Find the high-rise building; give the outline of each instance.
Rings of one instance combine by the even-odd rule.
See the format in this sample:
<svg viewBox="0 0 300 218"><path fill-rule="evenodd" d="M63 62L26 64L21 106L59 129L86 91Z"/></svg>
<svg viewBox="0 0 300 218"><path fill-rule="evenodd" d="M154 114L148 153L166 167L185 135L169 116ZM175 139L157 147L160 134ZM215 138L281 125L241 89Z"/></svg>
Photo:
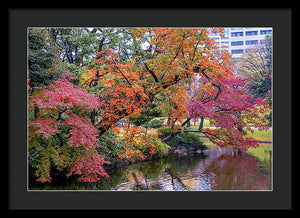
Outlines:
<svg viewBox="0 0 300 218"><path fill-rule="evenodd" d="M232 55L233 58L237 58L241 57L244 53L253 48L255 45L263 43L266 36L266 35L270 35L272 32L272 28L264 28L261 27L257 28L224 28L224 35L226 35L222 38L216 33L212 33L208 36L215 40L221 49L225 49L229 51Z"/></svg>

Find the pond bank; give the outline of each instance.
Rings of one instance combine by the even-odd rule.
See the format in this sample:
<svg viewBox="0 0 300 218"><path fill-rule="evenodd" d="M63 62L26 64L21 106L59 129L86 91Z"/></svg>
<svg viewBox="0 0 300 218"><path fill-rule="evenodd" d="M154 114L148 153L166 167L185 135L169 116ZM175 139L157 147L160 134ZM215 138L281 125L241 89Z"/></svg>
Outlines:
<svg viewBox="0 0 300 218"><path fill-rule="evenodd" d="M171 155L186 156L199 156L203 155L204 151L205 150L199 150L201 149L192 152L187 150L182 149L175 148L177 149L171 148L164 153L164 155L158 156L159 155L154 155L150 157L146 157L145 159L141 159L121 160L117 162L113 162L104 166L104 167L107 172L112 171L119 167L123 167L132 165L133 164L142 163L146 163L158 160L164 158L165 158Z"/></svg>
<svg viewBox="0 0 300 218"><path fill-rule="evenodd" d="M95 190L128 191L141 190L184 191L229 190L271 190L272 186L271 157L269 153L263 153L269 157L260 160L246 153L238 154L234 154L231 149L225 148L220 148L215 146L206 150L201 154L193 156L176 154L172 153L159 159L133 163L129 165L121 167L117 167L108 172L109 178L93 183L83 183L74 179L58 183L44 184L31 184L29 190Z"/></svg>
<svg viewBox="0 0 300 218"><path fill-rule="evenodd" d="M229 148L221 148L211 143L206 139L204 140L201 136L203 144L207 145L207 149L203 150L199 150L192 152L188 152L183 149L170 149L166 152L162 156L154 155L143 160L142 159L136 160L126 160L115 162L110 163L112 164L105 164L104 166L107 173L109 174L110 178L107 182L103 182L104 179L102 178L100 183L106 183L105 188L101 185L96 189L107 189L111 190L110 185L106 186L109 181L114 180L113 177L119 174L121 168L122 173L126 171L140 166L149 167L152 169L151 172L157 170L151 168L158 164L171 161L173 165L177 165L177 163L173 163L173 161L181 161L185 160L184 163L196 160L203 161L214 159L218 162L220 161L216 157L225 157L228 162L230 158L237 159L245 159L244 156L250 155L254 158L258 160L260 165L265 165L265 162L268 162L267 167L270 172L270 168L272 156L272 148L271 144L261 144L255 148L251 148L246 152L241 155L238 155ZM53 176L53 184L38 184L31 178L30 186L37 189L41 188L42 189L55 189L58 183L59 189L73 189L66 184L74 184L78 185L84 189L89 189L90 186L76 181L76 176L72 176L72 178L65 178L65 173L60 172L60 175L55 173L56 176ZM64 184L68 187L69 188L64 188ZM177 175L173 172L172 176ZM237 160L235 161L238 163L241 161ZM172 172L167 170L168 173ZM130 177L132 177L130 173Z"/></svg>

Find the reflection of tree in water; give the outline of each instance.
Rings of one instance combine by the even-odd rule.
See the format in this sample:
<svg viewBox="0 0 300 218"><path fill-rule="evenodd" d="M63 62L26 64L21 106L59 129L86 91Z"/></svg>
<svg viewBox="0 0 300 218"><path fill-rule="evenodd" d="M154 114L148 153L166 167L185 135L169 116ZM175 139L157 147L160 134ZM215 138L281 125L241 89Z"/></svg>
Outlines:
<svg viewBox="0 0 300 218"><path fill-rule="evenodd" d="M102 179L96 184L97 188L97 189L102 190L108 190L113 189L120 184L128 181L128 177L129 169L127 168L120 168L112 172L108 179Z"/></svg>
<svg viewBox="0 0 300 218"><path fill-rule="evenodd" d="M157 190L162 189L166 182L166 179L170 180L173 190L186 190L188 189L181 180L181 176L197 167L199 165L199 161L207 157L204 154L196 157L182 157L175 155L169 155L168 157L157 160L153 162L148 163L144 163L132 165L131 170L131 175L135 183L133 189L136 190L141 190L148 189Z"/></svg>
<svg viewBox="0 0 300 218"><path fill-rule="evenodd" d="M119 168L113 171L108 179L101 179L99 182L87 185L88 184L84 184L84 189L88 189L93 190L93 189L104 190L118 189L120 185L125 189L140 190L159 190L163 189L164 184L166 181L165 179L171 180L171 183L174 190L186 190L187 188L181 181L181 176L197 167L200 161L207 157L207 156L203 154L198 156L192 157L181 157L177 155L170 155L164 158L153 161L141 163L137 163L129 166ZM169 176L166 178L162 178L162 175Z"/></svg>
<svg viewBox="0 0 300 218"><path fill-rule="evenodd" d="M134 190L160 190L162 189L161 185L158 180L154 181L154 182L145 177L138 177L137 173L133 172L131 172L131 176L134 178L135 184L133 185L131 189Z"/></svg>
<svg viewBox="0 0 300 218"><path fill-rule="evenodd" d="M134 190L147 190L151 189L153 190L160 189L161 186L160 186L158 177L163 173L166 167L168 167L168 163L166 163L165 159L160 159L152 162L141 163L139 164L135 164L130 167L130 173L133 179L135 184L132 188Z"/></svg>
<svg viewBox="0 0 300 218"><path fill-rule="evenodd" d="M214 159L206 169L204 173L212 175L211 180L211 185L212 189L217 190L259 190L270 189L269 179L271 175L267 174L262 174L259 170L259 162L254 158L247 155L234 155L236 156L228 155L220 155L218 158Z"/></svg>
<svg viewBox="0 0 300 218"><path fill-rule="evenodd" d="M43 185L43 189L59 189L82 190L92 190L96 189L101 190L211 190L258 190L271 189L271 153L265 153L270 156L262 162L250 155L245 154L239 155L233 155L232 153L223 151L219 152L210 151L209 156L205 155L192 157L184 156L172 155L153 161L133 164L128 166L117 168L109 174L111 176L107 179L102 179L98 182L81 184L76 180L67 182L62 186L57 184L47 187Z"/></svg>
<svg viewBox="0 0 300 218"><path fill-rule="evenodd" d="M188 190L188 187L182 182L180 177L177 174L173 173L171 169L169 167L165 172L170 175L171 179L171 183L173 188L173 190Z"/></svg>
<svg viewBox="0 0 300 218"><path fill-rule="evenodd" d="M261 173L261 174L265 174L270 173L271 176L272 160L272 151L268 150L264 150L264 159L261 160L261 166L263 166L259 169Z"/></svg>
<svg viewBox="0 0 300 218"><path fill-rule="evenodd" d="M187 186L187 178L191 178L195 177L193 171L194 170L198 168L201 161L205 161L205 158L209 157L208 156L208 155L202 154L198 156L186 157L180 157L174 158L170 160L170 167L166 169L165 173L167 173L171 178L171 182L173 190L189 190L193 187Z"/></svg>
<svg viewBox="0 0 300 218"><path fill-rule="evenodd" d="M170 164L169 164L165 158L163 158L152 162L146 163L142 163L137 165L133 165L132 169L136 170L142 174L146 179L154 180L158 178L165 170L167 168L168 168Z"/></svg>
<svg viewBox="0 0 300 218"><path fill-rule="evenodd" d="M177 156L171 157L167 160L170 165L169 170L177 174L183 174L198 167L200 161L201 161L208 157L207 155L203 154L202 154L198 156L184 157Z"/></svg>

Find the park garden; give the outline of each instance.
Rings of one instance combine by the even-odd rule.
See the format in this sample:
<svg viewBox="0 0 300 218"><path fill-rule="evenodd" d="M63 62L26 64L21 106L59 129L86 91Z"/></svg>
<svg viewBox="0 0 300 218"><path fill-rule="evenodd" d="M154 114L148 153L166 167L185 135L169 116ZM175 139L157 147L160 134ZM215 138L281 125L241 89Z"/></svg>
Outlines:
<svg viewBox="0 0 300 218"><path fill-rule="evenodd" d="M27 156L29 190L36 190L214 190L272 190L272 37L266 37L265 43L244 54L239 60L234 60L228 51L219 49L214 40L208 36L212 33L223 35L224 28L54 28L28 28L28 135Z"/></svg>

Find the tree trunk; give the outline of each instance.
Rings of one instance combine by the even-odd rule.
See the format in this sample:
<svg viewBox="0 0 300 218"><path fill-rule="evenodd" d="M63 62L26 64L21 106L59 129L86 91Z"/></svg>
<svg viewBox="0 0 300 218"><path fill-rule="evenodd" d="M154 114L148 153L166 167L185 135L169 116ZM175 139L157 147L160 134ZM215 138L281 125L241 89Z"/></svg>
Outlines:
<svg viewBox="0 0 300 218"><path fill-rule="evenodd" d="M190 119L187 123L187 127L190 127L191 125Z"/></svg>
<svg viewBox="0 0 300 218"><path fill-rule="evenodd" d="M91 113L91 114L90 118L93 125L95 125L95 111L94 109Z"/></svg>
<svg viewBox="0 0 300 218"><path fill-rule="evenodd" d="M174 132L176 133L172 133L162 139L162 142L164 142L172 138L178 134L180 132ZM190 118L186 118L188 119L181 124L182 127L186 125L191 119L191 117L188 117Z"/></svg>
<svg viewBox="0 0 300 218"><path fill-rule="evenodd" d="M38 116L39 109L35 104L34 106L34 118L36 119Z"/></svg>
<svg viewBox="0 0 300 218"><path fill-rule="evenodd" d="M198 130L201 132L202 132L203 128L204 121L204 117L202 115L200 121L200 122Z"/></svg>

